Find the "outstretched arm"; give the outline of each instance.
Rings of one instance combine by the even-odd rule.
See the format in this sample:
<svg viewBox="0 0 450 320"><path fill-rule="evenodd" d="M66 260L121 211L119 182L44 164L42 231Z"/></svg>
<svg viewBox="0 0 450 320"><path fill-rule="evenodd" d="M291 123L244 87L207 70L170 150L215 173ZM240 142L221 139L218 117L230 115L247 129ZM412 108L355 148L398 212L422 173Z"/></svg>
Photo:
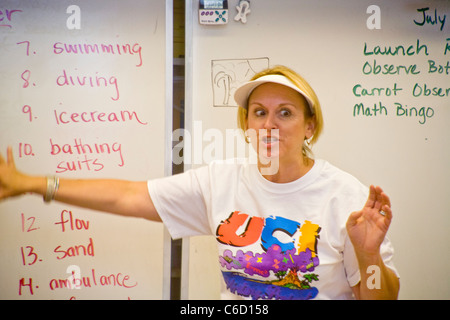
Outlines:
<svg viewBox="0 0 450 320"><path fill-rule="evenodd" d="M55 200L65 203L95 210L112 213L125 216L142 217L154 221L161 221L159 216L148 193L146 181L138 182L119 180L106 180L108 179L92 180L60 179L59 188L55 196ZM33 176L27 175L17 170L14 161L12 148L8 147L6 161L0 153L0 200L28 193L34 193L44 196L47 190L47 178L42 176Z"/></svg>
<svg viewBox="0 0 450 320"><path fill-rule="evenodd" d="M361 277L360 283L353 288L356 297L360 299L397 299L399 288L399 280L393 271L385 266L380 254L380 247L385 237L392 220L392 211L389 197L383 191L380 187L370 186L370 191L368 199L362 210L354 212L349 216L346 227L351 240L358 260ZM380 282L378 287L369 287L367 283L371 274L367 272L368 268L374 268L378 272Z"/></svg>

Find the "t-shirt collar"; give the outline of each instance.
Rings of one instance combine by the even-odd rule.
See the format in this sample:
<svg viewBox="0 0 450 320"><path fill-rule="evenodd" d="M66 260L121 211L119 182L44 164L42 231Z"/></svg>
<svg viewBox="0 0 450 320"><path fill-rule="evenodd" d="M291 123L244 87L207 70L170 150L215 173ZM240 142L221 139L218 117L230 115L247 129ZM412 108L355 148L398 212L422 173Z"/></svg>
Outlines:
<svg viewBox="0 0 450 320"><path fill-rule="evenodd" d="M272 182L263 177L259 170L256 164L250 165L250 173L257 182L260 187L267 191L275 193L288 193L298 191L304 188L311 183L316 180L320 173L323 167L325 162L321 159L315 159L313 167L304 175L298 179L291 182L285 183L278 183Z"/></svg>

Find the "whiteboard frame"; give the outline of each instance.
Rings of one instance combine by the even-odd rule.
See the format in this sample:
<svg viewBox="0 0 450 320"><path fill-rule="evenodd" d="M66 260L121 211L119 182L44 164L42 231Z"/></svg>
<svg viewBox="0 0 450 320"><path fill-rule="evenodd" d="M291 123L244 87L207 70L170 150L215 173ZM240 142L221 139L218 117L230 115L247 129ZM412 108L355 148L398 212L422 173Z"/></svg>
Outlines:
<svg viewBox="0 0 450 320"><path fill-rule="evenodd" d="M173 111L172 113L173 97L173 0L166 0L166 15L165 19L166 23L165 29L166 45L165 58L166 56L165 69L166 76L165 91L165 144L164 157L165 161L164 168L164 175L169 177L172 173L172 125ZM164 225L163 240L163 285L162 300L170 300L171 294L171 243L172 239L166 227Z"/></svg>
<svg viewBox="0 0 450 320"><path fill-rule="evenodd" d="M186 130L192 132L193 119L199 117L198 112L200 111L193 109L199 107L196 99L193 98L194 90L198 84L194 83L194 74L193 65L196 57L202 49L200 45L194 46L193 42L196 36L193 31L196 30L196 23L198 23L196 12L198 9L198 1L186 0L186 44L186 50L185 54L186 60L186 67L185 71L186 79L185 97L186 97L185 103L186 109L185 113L186 119L185 117ZM388 235L393 241L394 247L398 252L394 259L399 270L401 278L400 282L406 284L409 280L407 272L402 273L401 267L407 265L406 257L402 259L400 257L405 253L401 251L402 246L397 244L399 239L403 237L402 232L406 232L400 225L402 219L407 219L406 215L409 215L409 212L403 212L397 208L403 206L401 194L405 192L399 189L395 190L394 186L390 187L390 180L383 181L383 176L379 177L367 170L368 174L362 174L352 168L350 164L340 162L330 158L330 161L339 167L345 170L349 170L350 173L355 174L362 182L367 184L371 181L382 185L391 195L390 188L392 191L392 199L397 203L395 217ZM185 299L189 298L189 260L190 246L193 252L196 250L196 244L195 240L183 239L183 249L182 282L182 297ZM327 159L330 151L325 149L326 144L324 143L326 138L327 132L321 137L321 140L314 150L319 157ZM418 296L415 291L407 291L407 286L400 285L400 299L411 297L413 298ZM448 295L448 286L440 285L434 293L439 298L444 294ZM416 219L412 225L415 229L420 230L422 218L418 215L415 215L408 219L412 220L412 218ZM365 23L369 15L364 16L365 12L361 11L359 18L362 23L363 28L365 27ZM442 232L438 240L442 243L445 239L446 235ZM364 1L360 6L368 6L372 3L368 1ZM438 155L448 157L448 149ZM389 29L388 18L383 24L388 31ZM326 131L329 132L329 130L331 122L326 122ZM253 14L256 14L258 8L255 4ZM355 128L363 127L360 122L356 123L360 125L355 125ZM445 266L445 262L441 262L441 271ZM282 61L279 56L276 55L278 63ZM272 55L264 53L263 56L269 56L272 60ZM444 171L439 174L448 174L448 170ZM394 147L393 146L392 151L395 152L399 150ZM191 168L191 165L185 165L185 169ZM417 1L416 3L422 4L425 1ZM195 72L204 72L196 68ZM378 167L383 168L383 164L379 164ZM195 267L193 266L192 274L195 272ZM415 3L408 4L411 8ZM192 282L192 287L194 287L196 283ZM363 161L361 160L355 158L355 161ZM361 167L360 172L366 168ZM417 36L413 34L414 40ZM407 0L402 1L407 4ZM391 17L391 21L396 20ZM443 219L441 215L437 217ZM352 130L345 128L350 132ZM431 234L431 231L426 231L430 234ZM320 97L324 96L319 93ZM256 57L253 53L252 57ZM376 125L372 123L372 127ZM420 184L417 188L421 188ZM389 130L386 127L386 132ZM250 15L250 17L256 17L251 15ZM193 101L197 103L194 105ZM223 112L221 110L216 112ZM329 152L327 154L323 151ZM394 168L393 171L398 170ZM377 169L381 172L383 170ZM443 199L442 194L441 195L441 199ZM419 234L423 237L425 235ZM427 249L429 253L431 250ZM229 57L232 58L233 54ZM380 0L379 3L383 3ZM271 66L273 63L271 60ZM411 100L411 97L407 98ZM379 131L383 133L383 130ZM424 176L427 173L423 173ZM448 191L448 188L444 189ZM441 190L440 193L444 193ZM444 221L448 222L448 219ZM436 238L434 241L438 241ZM202 275L203 278L206 275ZM356 146L354 150L356 150ZM387 185L387 187L383 186Z"/></svg>
<svg viewBox="0 0 450 320"><path fill-rule="evenodd" d="M186 0L185 3L185 114L185 130L192 133L193 105L192 99L193 89L193 33L194 15L190 15L193 4L193 0ZM182 241L181 274L181 289L180 296L183 301L189 299L189 266L190 244L190 238L183 238ZM192 166L192 161L184 162L184 171L189 170Z"/></svg>
<svg viewBox="0 0 450 320"><path fill-rule="evenodd" d="M164 71L165 75L164 92L164 103L158 107L163 109L164 123L163 135L164 143L163 172L164 176L170 176L172 173L172 146L171 142L172 130L172 122L173 112L172 113L173 78L173 0L164 0L164 2L159 2L160 6L164 6L165 26L165 32L164 37L165 41L164 48ZM171 272L171 238L165 226L163 232L163 237L157 242L162 241L163 248L162 275L163 277L162 288L157 288L159 297L161 295L162 299L166 300L170 299L170 292L171 288L170 284ZM153 292L152 287L145 287L141 290L146 293ZM144 272L150 273L152 271L148 269ZM146 107L151 108L151 104Z"/></svg>

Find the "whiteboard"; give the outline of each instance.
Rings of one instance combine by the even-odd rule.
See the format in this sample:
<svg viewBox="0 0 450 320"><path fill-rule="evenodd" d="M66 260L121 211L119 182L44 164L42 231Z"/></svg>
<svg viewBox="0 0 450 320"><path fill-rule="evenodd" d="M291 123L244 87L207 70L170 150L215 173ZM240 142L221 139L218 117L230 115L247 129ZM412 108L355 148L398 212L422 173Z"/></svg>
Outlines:
<svg viewBox="0 0 450 320"><path fill-rule="evenodd" d="M13 146L17 168L27 173L37 175L55 175L66 178L112 178L132 180L144 180L164 176L166 172L166 117L171 118L170 107L171 85L167 86L166 65L172 65L171 39L166 40L167 27L166 22L166 4L168 12L172 12L172 1L46 1L2 1L0 5L0 129L0 150L5 155L7 145ZM163 246L164 230L162 225L138 219L118 217L61 204L44 204L42 198L28 195L0 203L0 299L161 299L163 295Z"/></svg>
<svg viewBox="0 0 450 320"><path fill-rule="evenodd" d="M243 80L241 66L246 63L248 72L253 75L252 63L267 59L270 66L281 64L292 68L304 76L316 91L323 109L325 126L323 135L313 149L316 157L324 159L355 176L367 185L381 185L391 198L394 216L388 235L395 248L394 261L401 275L400 299L450 299L449 254L449 210L450 152L448 144L450 112L450 38L450 1L410 1L322 0L318 1L290 0L271 1L267 0L250 1L251 13L247 15L247 23L234 21L238 0L228 0L229 22L221 26L199 25L198 20L198 1L188 1L186 30L188 39L186 56L188 89L186 103L191 131L196 123L201 123L203 131L193 148L208 146L208 141L202 139L202 133L209 129L220 129L223 133L229 128L236 128L236 108L232 102L225 104L216 102L217 90L226 90L223 86L218 89L215 76L223 70L216 69L217 63L228 68L229 83L228 94ZM199 237L186 241L185 286L184 296L196 299L219 297L220 273L210 264L218 264L214 237Z"/></svg>

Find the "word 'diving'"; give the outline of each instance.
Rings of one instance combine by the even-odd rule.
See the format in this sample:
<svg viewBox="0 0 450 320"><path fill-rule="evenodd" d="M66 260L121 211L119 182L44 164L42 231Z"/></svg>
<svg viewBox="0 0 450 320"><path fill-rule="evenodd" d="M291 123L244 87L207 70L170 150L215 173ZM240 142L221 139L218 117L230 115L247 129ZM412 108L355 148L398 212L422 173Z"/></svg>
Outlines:
<svg viewBox="0 0 450 320"><path fill-rule="evenodd" d="M61 86L90 87L92 88L97 87L105 87L112 86L115 92L111 99L115 101L119 100L120 96L117 78L114 76L107 77L99 76L97 71L94 75L82 76L84 75L72 75L65 70L63 70L61 75L58 76L56 80L57 85L63 87Z"/></svg>

